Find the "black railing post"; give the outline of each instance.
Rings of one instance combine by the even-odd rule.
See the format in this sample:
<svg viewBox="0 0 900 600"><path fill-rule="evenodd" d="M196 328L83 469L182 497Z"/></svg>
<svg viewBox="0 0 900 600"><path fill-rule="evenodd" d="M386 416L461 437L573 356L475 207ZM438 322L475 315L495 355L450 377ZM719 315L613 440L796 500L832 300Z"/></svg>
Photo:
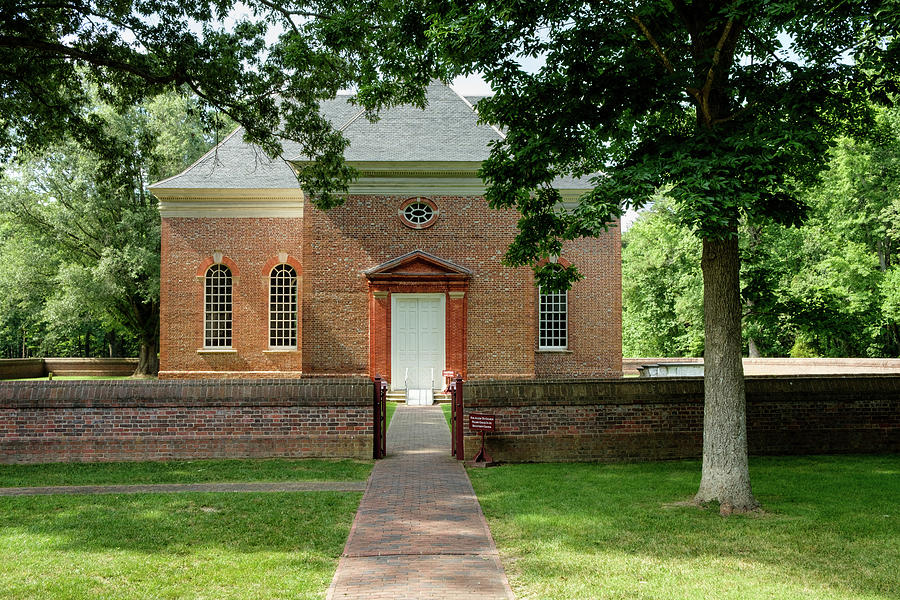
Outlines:
<svg viewBox="0 0 900 600"><path fill-rule="evenodd" d="M450 417L451 431L451 456L456 456L457 451L456 440L456 431L457 427L456 420L456 406L457 402L456 391L456 382L451 382L448 388L450 393L451 403L451 413Z"/></svg>
<svg viewBox="0 0 900 600"><path fill-rule="evenodd" d="M380 443L381 443L380 450L381 458L386 457L386 439L387 425L386 404L386 400L388 388L388 385L386 381L381 381L381 400L380 404L381 408L380 423L381 430Z"/></svg>
<svg viewBox="0 0 900 600"><path fill-rule="evenodd" d="M461 375L457 374L455 382L455 389L456 403L454 415L455 421L457 425L453 433L455 437L456 456L457 460L465 460L464 436L463 383Z"/></svg>
<svg viewBox="0 0 900 600"><path fill-rule="evenodd" d="M373 459L379 459L385 457L386 439L385 441L386 425L386 386L379 375L375 376L373 387Z"/></svg>

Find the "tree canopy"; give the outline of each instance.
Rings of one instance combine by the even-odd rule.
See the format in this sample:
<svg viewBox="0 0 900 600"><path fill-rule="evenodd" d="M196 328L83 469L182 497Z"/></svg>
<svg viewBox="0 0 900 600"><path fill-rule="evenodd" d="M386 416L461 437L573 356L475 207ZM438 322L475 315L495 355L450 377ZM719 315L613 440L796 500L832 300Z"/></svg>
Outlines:
<svg viewBox="0 0 900 600"><path fill-rule="evenodd" d="M897 335L898 324L897 245L900 228L900 145L899 108L876 110L876 125L860 137L840 137L828 155L828 161L819 182L801 190L801 199L809 208L804 225L788 228L771 222L751 226L745 221L739 226L744 349L749 356L900 357ZM643 212L631 228L623 234L623 351L626 356L699 356L703 355L702 284L699 270L700 240L676 216L671 200L662 194Z"/></svg>
<svg viewBox="0 0 900 600"><path fill-rule="evenodd" d="M0 210L4 212L3 264L0 268L0 327L12 328L22 335L40 333L42 347L58 347L53 338L71 338L74 333L89 335L99 329L106 338L131 337L140 344L139 374L154 374L158 371L160 219L155 198L145 188L151 182L179 172L208 149L213 141L197 117L196 104L180 94L168 93L121 112L96 100L91 117L102 126L103 136L122 152L111 163L97 152L86 149L69 138L53 144L33 155L23 156L16 168L8 170L0 183Z"/></svg>
<svg viewBox="0 0 900 600"><path fill-rule="evenodd" d="M480 117L507 132L504 140L495 144L481 171L492 207L513 207L521 214L519 234L505 257L510 265L532 264L561 253L563 240L599 234L616 221L624 206L640 207L664 187L681 222L702 238L706 368L703 474L696 501L720 501L724 512L755 508L747 467L745 394L742 369L738 229L742 220L753 226L769 221L796 225L805 215L800 188L815 181L834 138L843 132L864 130L871 122L870 100L889 102L897 89L900 5L892 1L688 2L684 1L576 3L553 0L524 2L460 1L412 3L407 14L420 16L429 43L404 66L410 74L432 69L447 76L481 73L497 94L478 102ZM561 176L590 177L593 188L570 210L552 184ZM579 274L550 260L536 272L541 286L565 287ZM539 68L524 67L525 58L539 61Z"/></svg>
<svg viewBox="0 0 900 600"><path fill-rule="evenodd" d="M392 3L306 0L73 0L62 3L51 0L0 0L0 159L31 155L54 143L70 139L112 162L120 154L100 117L93 111L94 96L120 112L164 91L179 90L199 98L197 110L214 130L213 115L223 113L243 127L245 139L260 146L269 156L279 155L283 139L295 140L314 161L298 173L304 189L325 207L335 202L334 192L345 191L354 171L343 164L344 138L318 113L319 101L355 84L360 79L378 77L380 62L394 60L392 53L403 53L404 40L415 39L415 31L379 23ZM414 99L413 83L397 82L368 99L373 103ZM86 75L94 91L88 94L82 82ZM384 52L370 52L375 45Z"/></svg>

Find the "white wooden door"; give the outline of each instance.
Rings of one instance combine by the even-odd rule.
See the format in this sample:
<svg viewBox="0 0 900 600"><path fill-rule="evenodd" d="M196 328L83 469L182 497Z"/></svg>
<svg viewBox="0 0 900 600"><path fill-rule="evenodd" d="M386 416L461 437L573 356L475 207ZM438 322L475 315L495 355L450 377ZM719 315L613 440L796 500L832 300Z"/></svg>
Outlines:
<svg viewBox="0 0 900 600"><path fill-rule="evenodd" d="M445 352L445 302L443 294L392 294L391 320L392 326L392 389L430 390L442 383L441 373L444 368Z"/></svg>

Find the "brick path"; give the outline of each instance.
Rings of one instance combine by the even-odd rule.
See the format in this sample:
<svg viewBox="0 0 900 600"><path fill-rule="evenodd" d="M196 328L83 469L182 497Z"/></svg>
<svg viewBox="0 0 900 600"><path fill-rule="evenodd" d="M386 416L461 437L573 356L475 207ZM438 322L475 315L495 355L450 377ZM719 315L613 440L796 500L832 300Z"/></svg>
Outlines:
<svg viewBox="0 0 900 600"><path fill-rule="evenodd" d="M351 598L404 600L514 599L497 552L470 482L462 466L449 456L450 436L443 414L438 406L400 406L393 417L388 435L388 457L375 465L327 596L328 600Z"/></svg>
<svg viewBox="0 0 900 600"><path fill-rule="evenodd" d="M0 496L22 496L64 494L109 494L154 493L211 492L289 492L312 491L365 491L366 482L350 481L305 481L299 482L230 483L113 485L67 486L26 487L0 488Z"/></svg>

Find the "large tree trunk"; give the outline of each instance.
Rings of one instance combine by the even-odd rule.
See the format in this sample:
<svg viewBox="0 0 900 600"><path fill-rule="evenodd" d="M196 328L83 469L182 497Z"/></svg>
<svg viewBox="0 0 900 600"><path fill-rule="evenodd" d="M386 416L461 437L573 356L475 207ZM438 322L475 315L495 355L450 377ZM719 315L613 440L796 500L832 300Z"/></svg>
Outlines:
<svg viewBox="0 0 900 600"><path fill-rule="evenodd" d="M143 340L140 347L138 364L132 376L138 377L157 376L159 371L159 356L158 358L159 342L157 338L152 340Z"/></svg>
<svg viewBox="0 0 900 600"><path fill-rule="evenodd" d="M705 392L702 479L694 502L702 503L719 501L722 514L729 514L733 511L749 511L758 507L750 486L748 463L745 390L741 354L741 310L739 288L739 264L738 241L736 234L725 240L703 239L702 266L704 285L705 339Z"/></svg>

